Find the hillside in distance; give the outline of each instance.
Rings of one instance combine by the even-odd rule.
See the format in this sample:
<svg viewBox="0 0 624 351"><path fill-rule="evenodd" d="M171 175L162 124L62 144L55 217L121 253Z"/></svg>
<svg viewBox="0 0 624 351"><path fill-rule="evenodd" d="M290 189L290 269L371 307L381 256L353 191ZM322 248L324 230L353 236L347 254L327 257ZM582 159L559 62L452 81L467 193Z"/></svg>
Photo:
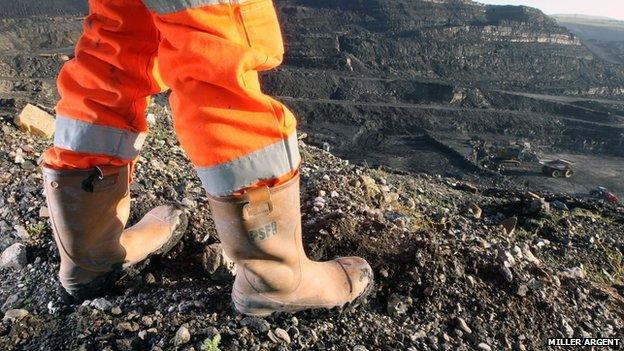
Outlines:
<svg viewBox="0 0 624 351"><path fill-rule="evenodd" d="M608 18L579 15L555 15L553 16L560 25L565 27L579 37L594 53L607 60L614 63L624 64L624 21L621 21Z"/></svg>
<svg viewBox="0 0 624 351"><path fill-rule="evenodd" d="M573 34L537 9L520 6L490 6L467 0L419 0L415 1L347 0L279 0L275 2L279 8L287 45L287 64L296 67L348 70L353 70L355 74L450 81L470 85L522 90L532 92L624 96L624 68L616 66L597 57Z"/></svg>

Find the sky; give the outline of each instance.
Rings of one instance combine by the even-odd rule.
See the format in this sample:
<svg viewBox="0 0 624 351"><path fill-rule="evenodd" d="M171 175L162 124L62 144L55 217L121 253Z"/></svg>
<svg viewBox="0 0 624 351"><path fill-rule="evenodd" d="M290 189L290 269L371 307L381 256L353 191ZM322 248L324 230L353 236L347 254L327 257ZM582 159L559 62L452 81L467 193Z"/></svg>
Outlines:
<svg viewBox="0 0 624 351"><path fill-rule="evenodd" d="M478 2L487 4L506 5L523 5L538 8L547 14L577 14L608 17L624 21L624 0L475 0Z"/></svg>

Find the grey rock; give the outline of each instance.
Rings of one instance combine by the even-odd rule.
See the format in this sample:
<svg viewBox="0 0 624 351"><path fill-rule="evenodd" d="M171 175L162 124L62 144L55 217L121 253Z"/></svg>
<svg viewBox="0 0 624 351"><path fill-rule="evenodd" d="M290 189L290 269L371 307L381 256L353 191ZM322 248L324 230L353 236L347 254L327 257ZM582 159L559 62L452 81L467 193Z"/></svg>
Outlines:
<svg viewBox="0 0 624 351"><path fill-rule="evenodd" d="M414 341L425 338L427 335L425 331L423 330L419 330L410 336L410 338L413 342Z"/></svg>
<svg viewBox="0 0 624 351"><path fill-rule="evenodd" d="M522 285L518 286L516 293L517 295L523 297L527 295L528 289L527 285L521 284Z"/></svg>
<svg viewBox="0 0 624 351"><path fill-rule="evenodd" d="M32 162L30 161L26 161L22 163L21 162L21 167L25 170L32 170L36 169L36 165Z"/></svg>
<svg viewBox="0 0 624 351"><path fill-rule="evenodd" d="M567 205L560 201L556 200L550 203L556 209L560 211L568 211L569 209Z"/></svg>
<svg viewBox="0 0 624 351"><path fill-rule="evenodd" d="M30 238L30 234L29 233L25 227L21 225L15 225L14 228L16 232L16 236L22 240L27 240Z"/></svg>
<svg viewBox="0 0 624 351"><path fill-rule="evenodd" d="M60 307L57 302L53 301L49 301L46 307L47 307L48 313L53 315L60 311Z"/></svg>
<svg viewBox="0 0 624 351"><path fill-rule="evenodd" d="M560 323L560 331L568 338L570 338L574 336L574 330L569 323L564 317L562 317Z"/></svg>
<svg viewBox="0 0 624 351"><path fill-rule="evenodd" d="M222 282L229 281L233 278L236 272L236 267L234 261L229 258L219 243L208 245L205 248L201 258L201 262L203 267L213 280Z"/></svg>
<svg viewBox="0 0 624 351"><path fill-rule="evenodd" d="M4 312L11 309L15 309L19 307L20 307L21 301L21 300L18 294L12 294L6 299L1 308L2 311Z"/></svg>
<svg viewBox="0 0 624 351"><path fill-rule="evenodd" d="M464 332L471 335L472 331L464 319L460 317L457 317L455 320L456 323L458 328Z"/></svg>
<svg viewBox="0 0 624 351"><path fill-rule="evenodd" d="M104 298L97 298L93 300L88 304L92 307L101 311L108 311L115 307L112 303Z"/></svg>
<svg viewBox="0 0 624 351"><path fill-rule="evenodd" d="M542 214L550 212L550 204L543 199L539 198L541 199L536 199L528 203L524 211L528 214Z"/></svg>
<svg viewBox="0 0 624 351"><path fill-rule="evenodd" d="M240 321L240 325L248 327L251 330L256 333L265 333L269 331L270 329L270 324L264 319L256 317L245 317Z"/></svg>
<svg viewBox="0 0 624 351"><path fill-rule="evenodd" d="M17 243L10 246L4 250L0 258L0 267L7 268L11 268L20 269L24 267L27 263L27 250L26 246L20 243Z"/></svg>
<svg viewBox="0 0 624 351"><path fill-rule="evenodd" d="M191 335L189 331L185 326L181 326L176 333L174 339L174 343L176 346L183 345L189 342L191 338Z"/></svg>
<svg viewBox="0 0 624 351"><path fill-rule="evenodd" d="M490 351L492 350L490 346L488 344L484 343L479 343L477 347L479 350L484 351Z"/></svg>
<svg viewBox="0 0 624 351"><path fill-rule="evenodd" d="M505 266L506 265L501 265L499 268L499 270L504 278L507 282L512 282L513 280L513 274L509 267Z"/></svg>
<svg viewBox="0 0 624 351"><path fill-rule="evenodd" d="M583 268L581 267L573 267L564 270L558 274L561 276L568 279L580 279L585 278L586 274Z"/></svg>

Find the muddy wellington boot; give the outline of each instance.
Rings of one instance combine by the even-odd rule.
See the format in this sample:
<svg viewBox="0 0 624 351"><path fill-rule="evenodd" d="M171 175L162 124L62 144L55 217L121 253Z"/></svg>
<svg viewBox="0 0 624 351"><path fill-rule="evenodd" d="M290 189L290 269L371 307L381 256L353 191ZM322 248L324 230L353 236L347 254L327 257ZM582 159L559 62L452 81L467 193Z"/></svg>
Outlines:
<svg viewBox="0 0 624 351"><path fill-rule="evenodd" d="M240 196L218 197L209 197L210 206L218 234L227 255L237 263L237 270L232 292L234 307L243 314L258 316L264 316L276 312L295 312L300 310L339 307L349 303L357 304L368 292L372 284L373 276L371 268L364 259L356 257L345 257L326 262L315 262L307 258L302 243L299 185L299 176L284 184L273 188L264 187L251 190Z"/></svg>
<svg viewBox="0 0 624 351"><path fill-rule="evenodd" d="M129 178L129 167L100 167L89 170L54 170L43 165L44 187L52 226L61 261L59 276L61 284L67 293L79 301L90 298L103 292L109 287L128 269L139 264L151 255L165 253L175 246L186 230L187 220L181 209L173 205L160 206L150 211L134 226L124 230L130 211Z"/></svg>

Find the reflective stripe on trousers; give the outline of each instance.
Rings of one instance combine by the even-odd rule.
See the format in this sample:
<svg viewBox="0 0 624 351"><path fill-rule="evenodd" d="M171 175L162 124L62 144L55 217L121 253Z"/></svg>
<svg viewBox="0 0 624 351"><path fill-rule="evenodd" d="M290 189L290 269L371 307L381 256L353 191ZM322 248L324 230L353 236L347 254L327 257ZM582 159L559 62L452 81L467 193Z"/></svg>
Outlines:
<svg viewBox="0 0 624 351"><path fill-rule="evenodd" d="M217 196L223 196L230 195L233 191L247 187L253 184L259 179L275 179L292 170L297 168L301 160L298 145L298 141L296 133L292 133L288 139L282 140L256 151L239 158L226 163L210 167L197 167L197 171L204 187L208 193Z"/></svg>
<svg viewBox="0 0 624 351"><path fill-rule="evenodd" d="M188 9L197 8L205 6L221 4L240 4L246 0L143 0L143 3L152 11L161 15L182 11Z"/></svg>
<svg viewBox="0 0 624 351"><path fill-rule="evenodd" d="M174 117L174 128L181 145L193 163L207 192L214 196L228 195L247 187L259 185L277 185L290 179L295 175L300 162L294 116L282 103L264 94L260 88L258 72L274 68L282 62L283 44L277 16L271 0L142 0L90 0L90 14L85 20L84 32L76 47L76 57L65 64L57 81L61 98L57 106L58 119L55 146L44 153L44 162L54 169L87 168L102 165L121 165L129 163L138 156L147 128L145 113L149 96L160 91L164 85L171 88L170 103Z"/></svg>
<svg viewBox="0 0 624 351"><path fill-rule="evenodd" d="M99 125L94 124L63 116L57 115L56 120L56 127L53 146L82 153L97 154L112 156L125 160L133 160L138 156L146 136L146 133L136 133L122 129Z"/></svg>

